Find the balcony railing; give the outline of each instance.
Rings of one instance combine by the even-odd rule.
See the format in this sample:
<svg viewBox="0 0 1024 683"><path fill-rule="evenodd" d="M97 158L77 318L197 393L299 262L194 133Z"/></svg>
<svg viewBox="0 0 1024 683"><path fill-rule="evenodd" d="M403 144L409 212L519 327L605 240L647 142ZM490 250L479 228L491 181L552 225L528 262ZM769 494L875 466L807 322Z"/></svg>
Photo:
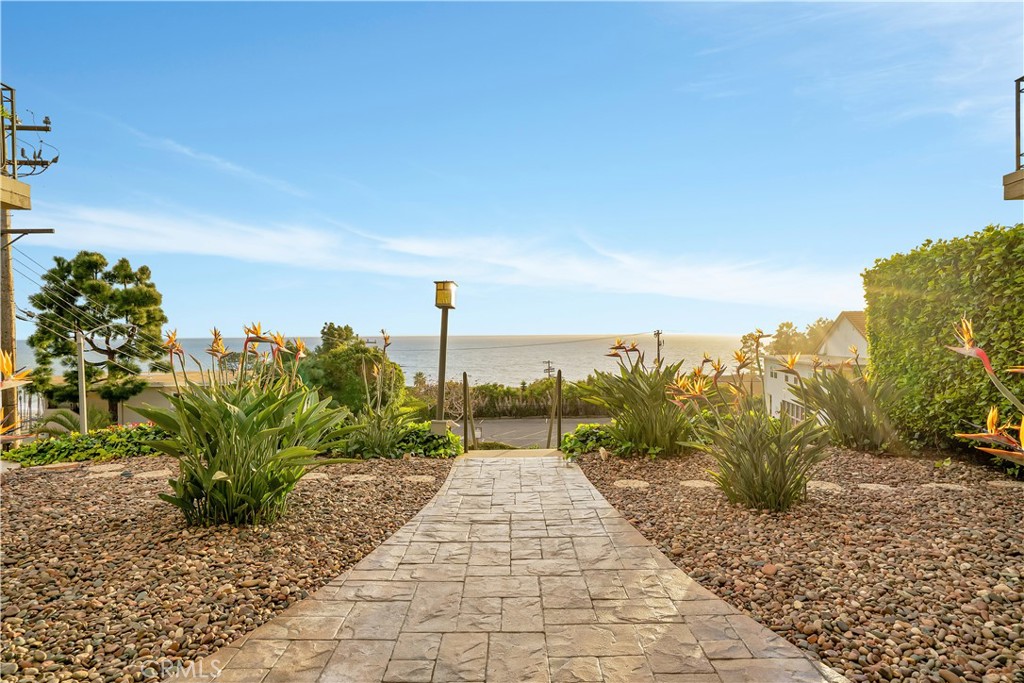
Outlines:
<svg viewBox="0 0 1024 683"><path fill-rule="evenodd" d="M1020 171L1024 166L1024 154L1022 154L1022 121L1021 117L1022 101L1024 98L1024 76L1015 80L1016 118L1015 170Z"/></svg>

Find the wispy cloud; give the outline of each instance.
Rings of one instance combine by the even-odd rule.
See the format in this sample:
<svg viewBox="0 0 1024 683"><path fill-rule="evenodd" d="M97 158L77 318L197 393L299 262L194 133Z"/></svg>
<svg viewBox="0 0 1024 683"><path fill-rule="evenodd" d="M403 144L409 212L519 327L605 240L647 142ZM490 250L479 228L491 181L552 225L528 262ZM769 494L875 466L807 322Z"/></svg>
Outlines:
<svg viewBox="0 0 1024 683"><path fill-rule="evenodd" d="M738 50L749 56L751 72L766 68L796 84L792 93L807 100L824 100L873 125L885 126L923 117L944 116L962 119L981 136L1003 136L1012 119L1011 84L1024 67L1021 25L1024 18L1021 2L908 2L771 3L750 3L740 16L732 4L666 7L667 12L701 11L703 17L717 18L711 46L697 53L714 74L720 59L730 68ZM689 84L695 93L716 92L714 78ZM733 88L723 87L720 92L727 93Z"/></svg>
<svg viewBox="0 0 1024 683"><path fill-rule="evenodd" d="M445 239L416 235L382 236L352 228L299 225L250 225L210 216L181 214L167 215L95 207L38 205L32 219L42 225L60 225L63 248L115 249L120 253L193 254L311 269L363 272L399 277L429 278L452 277L464 283L474 282L536 288L660 296L716 302L788 306L810 310L863 305L858 271L840 272L833 269L788 265L772 260L718 259L700 251L672 254L623 249L582 236L572 243L558 243L544 236L453 234Z"/></svg>
<svg viewBox="0 0 1024 683"><path fill-rule="evenodd" d="M167 151L199 162L215 170L249 181L266 186L297 197L309 197L308 193L286 181L259 173L216 155L198 150L168 138L150 135L124 123L114 121L121 127L129 132L146 146L156 149Z"/></svg>

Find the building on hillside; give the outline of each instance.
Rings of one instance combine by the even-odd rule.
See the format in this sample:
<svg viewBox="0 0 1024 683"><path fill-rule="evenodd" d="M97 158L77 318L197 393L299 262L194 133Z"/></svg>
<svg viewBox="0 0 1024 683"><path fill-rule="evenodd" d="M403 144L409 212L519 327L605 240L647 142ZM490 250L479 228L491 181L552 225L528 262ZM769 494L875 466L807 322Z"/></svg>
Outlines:
<svg viewBox="0 0 1024 683"><path fill-rule="evenodd" d="M173 375L169 372L159 373L155 372L139 373L140 378L145 380L147 384L142 392L119 405L118 424L131 424L149 421L134 410L134 406L150 406L164 408L169 408L170 404L165 395L175 393L175 384ZM88 408L90 413L96 411L107 412L109 403L98 395L98 390L90 389L87 394ZM193 382L202 383L206 381L204 374L197 371L188 371L186 376ZM54 377L54 383L59 384L63 382L63 377ZM55 411L47 409L43 417Z"/></svg>
<svg viewBox="0 0 1024 683"><path fill-rule="evenodd" d="M826 332L814 354L801 354L794 369L801 377L811 377L814 371L814 357L826 365L838 365L853 358L850 348L855 346L862 363L866 362L869 352L866 334L866 317L864 311L842 311ZM799 382L798 378L789 372L783 372L784 361L775 355L765 358L764 377L764 389L770 414L777 417L785 413L796 419L803 419L804 410L792 393L789 387L794 386Z"/></svg>

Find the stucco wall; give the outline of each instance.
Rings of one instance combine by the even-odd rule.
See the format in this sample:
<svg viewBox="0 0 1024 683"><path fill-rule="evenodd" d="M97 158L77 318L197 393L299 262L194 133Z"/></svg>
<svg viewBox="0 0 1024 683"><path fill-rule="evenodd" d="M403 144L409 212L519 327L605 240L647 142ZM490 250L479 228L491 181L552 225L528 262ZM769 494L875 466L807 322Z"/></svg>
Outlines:
<svg viewBox="0 0 1024 683"><path fill-rule="evenodd" d="M849 349L851 345L856 346L862 359L868 357L867 341L853 325L843 317L834 327L831 334L824 339L818 353L822 356L833 356L846 357L851 356Z"/></svg>

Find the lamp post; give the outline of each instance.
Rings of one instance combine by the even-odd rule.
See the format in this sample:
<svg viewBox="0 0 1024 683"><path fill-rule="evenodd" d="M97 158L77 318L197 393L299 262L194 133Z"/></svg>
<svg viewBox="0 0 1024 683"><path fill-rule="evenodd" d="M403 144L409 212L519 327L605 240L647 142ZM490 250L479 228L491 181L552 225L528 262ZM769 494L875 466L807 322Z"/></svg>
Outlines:
<svg viewBox="0 0 1024 683"><path fill-rule="evenodd" d="M445 379L448 324L448 311L455 308L455 299L457 284L452 281L435 281L435 306L441 310L441 322L438 381L438 401L435 420L444 421Z"/></svg>

